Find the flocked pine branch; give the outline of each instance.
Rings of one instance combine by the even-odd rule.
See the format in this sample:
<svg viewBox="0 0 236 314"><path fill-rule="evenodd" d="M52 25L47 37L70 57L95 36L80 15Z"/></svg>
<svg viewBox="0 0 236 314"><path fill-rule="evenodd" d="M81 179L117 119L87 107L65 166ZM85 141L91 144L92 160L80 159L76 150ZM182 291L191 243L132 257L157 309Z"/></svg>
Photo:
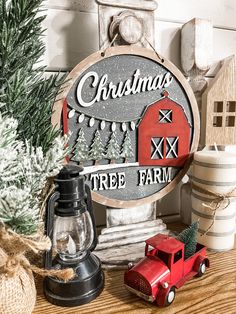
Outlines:
<svg viewBox="0 0 236 314"><path fill-rule="evenodd" d="M34 147L30 145L28 141L23 142L18 140L17 127L18 125L16 119L0 116L0 221L1 221L18 233L27 234L32 234L38 229L40 222L40 211L42 203L41 193L46 183L48 177L54 176L59 172L63 165L63 159L66 153L64 149L65 145L65 141L61 137L56 138L46 153L44 153L41 147Z"/></svg>
<svg viewBox="0 0 236 314"><path fill-rule="evenodd" d="M58 133L51 124L52 105L64 79L59 79L58 75L53 75L47 78L45 76L45 68L37 65L42 58L45 50L45 46L42 40L43 34L42 23L45 18L42 11L42 4L43 0L0 0L0 81L0 102L5 104L4 109L4 113L17 119L19 136L23 140L27 139L35 147L41 146L44 153L50 148Z"/></svg>

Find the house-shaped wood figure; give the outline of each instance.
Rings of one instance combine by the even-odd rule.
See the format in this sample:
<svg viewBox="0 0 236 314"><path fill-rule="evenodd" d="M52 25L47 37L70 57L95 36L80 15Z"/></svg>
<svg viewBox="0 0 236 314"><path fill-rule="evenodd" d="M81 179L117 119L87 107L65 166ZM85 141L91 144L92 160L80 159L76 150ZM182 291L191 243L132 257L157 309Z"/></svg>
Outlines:
<svg viewBox="0 0 236 314"><path fill-rule="evenodd" d="M208 87L205 91L202 97L201 138L201 144L206 146L215 144L220 145L231 145L236 144L236 56L231 56L223 61L223 65L215 77L210 83Z"/></svg>
<svg viewBox="0 0 236 314"><path fill-rule="evenodd" d="M183 107L171 99L170 99L167 91L163 93L164 97L147 107L144 113L141 121L138 127L138 161L140 166L144 165L153 166L168 166L179 167L183 166L189 155L190 147L190 126Z"/></svg>

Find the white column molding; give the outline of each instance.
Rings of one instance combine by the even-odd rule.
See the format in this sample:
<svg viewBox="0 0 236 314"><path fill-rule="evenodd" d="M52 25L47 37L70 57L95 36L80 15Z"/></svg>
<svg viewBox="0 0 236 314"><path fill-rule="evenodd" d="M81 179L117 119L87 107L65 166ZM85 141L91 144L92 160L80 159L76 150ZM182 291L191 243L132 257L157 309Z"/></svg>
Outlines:
<svg viewBox="0 0 236 314"><path fill-rule="evenodd" d="M213 29L211 21L204 19L195 18L183 25L181 32L181 61L182 67L185 73L189 78L189 82L194 92L197 99L199 105L199 109L201 109L201 96L203 92L207 86L207 82L204 76L208 71L210 67L212 61L213 47Z"/></svg>

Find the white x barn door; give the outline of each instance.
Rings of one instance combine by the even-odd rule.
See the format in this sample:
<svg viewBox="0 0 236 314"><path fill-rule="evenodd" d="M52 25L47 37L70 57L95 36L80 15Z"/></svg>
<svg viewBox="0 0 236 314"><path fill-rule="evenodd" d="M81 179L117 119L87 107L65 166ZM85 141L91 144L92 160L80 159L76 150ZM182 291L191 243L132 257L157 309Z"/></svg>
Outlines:
<svg viewBox="0 0 236 314"><path fill-rule="evenodd" d="M174 158L178 158L178 149L179 137L155 137L151 138L151 158L152 160L161 159L168 158L166 159Z"/></svg>

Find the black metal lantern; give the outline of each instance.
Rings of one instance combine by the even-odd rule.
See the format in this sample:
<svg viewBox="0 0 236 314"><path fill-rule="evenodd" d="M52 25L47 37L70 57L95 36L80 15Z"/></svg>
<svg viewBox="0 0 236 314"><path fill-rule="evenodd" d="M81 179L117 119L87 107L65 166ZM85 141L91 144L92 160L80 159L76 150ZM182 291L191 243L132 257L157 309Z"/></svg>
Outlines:
<svg viewBox="0 0 236 314"><path fill-rule="evenodd" d="M45 258L45 269L62 269L72 267L76 274L75 278L68 282L64 282L52 277L47 277L44 282L44 292L48 301L59 306L78 306L89 302L96 298L101 292L104 286L104 275L101 269L101 265L100 261L92 252L96 246L97 240L95 221L92 207L91 194L89 187L84 183L84 178L80 173L84 168L67 164L61 171L55 180L56 188L55 192L49 197L46 215L46 234L50 237L53 244L53 248L57 253L56 257L52 259L52 250L46 253Z"/></svg>

